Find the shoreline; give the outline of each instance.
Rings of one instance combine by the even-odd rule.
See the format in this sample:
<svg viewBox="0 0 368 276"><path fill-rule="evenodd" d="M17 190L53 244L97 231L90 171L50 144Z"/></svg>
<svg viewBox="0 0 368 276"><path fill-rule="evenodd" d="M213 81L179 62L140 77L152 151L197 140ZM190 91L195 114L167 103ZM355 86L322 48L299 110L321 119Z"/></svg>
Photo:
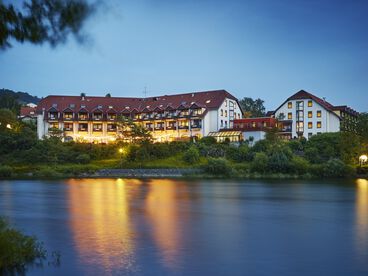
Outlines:
<svg viewBox="0 0 368 276"><path fill-rule="evenodd" d="M39 175L31 172L25 173L20 173L7 177L0 177L0 180L33 180L54 179L85 178L94 178L98 179L109 178L123 178L130 179L134 178L143 179L151 178L162 179L166 178L181 179L245 179L249 180L256 179L268 179L272 180L283 179L307 180L320 179L368 179L368 175L356 175L348 177L331 178L327 177L319 177L308 174L302 175L279 173L261 174L257 173L239 174L210 174L199 168L132 168L128 169L101 169L94 172L83 172L75 174L63 173L56 173L48 175Z"/></svg>

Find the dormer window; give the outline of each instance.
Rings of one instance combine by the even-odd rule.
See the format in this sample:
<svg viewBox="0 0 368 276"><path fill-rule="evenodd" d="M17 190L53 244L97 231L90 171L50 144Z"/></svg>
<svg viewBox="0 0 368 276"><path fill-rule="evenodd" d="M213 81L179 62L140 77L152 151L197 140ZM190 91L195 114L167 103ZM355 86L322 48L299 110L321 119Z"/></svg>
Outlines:
<svg viewBox="0 0 368 276"><path fill-rule="evenodd" d="M65 112L64 115L64 119L69 119L69 120L73 118L73 113L71 112Z"/></svg>
<svg viewBox="0 0 368 276"><path fill-rule="evenodd" d="M75 108L75 104L70 104L69 107L71 108Z"/></svg>
<svg viewBox="0 0 368 276"><path fill-rule="evenodd" d="M102 118L102 112L97 111L93 113L93 119L96 120L101 120Z"/></svg>

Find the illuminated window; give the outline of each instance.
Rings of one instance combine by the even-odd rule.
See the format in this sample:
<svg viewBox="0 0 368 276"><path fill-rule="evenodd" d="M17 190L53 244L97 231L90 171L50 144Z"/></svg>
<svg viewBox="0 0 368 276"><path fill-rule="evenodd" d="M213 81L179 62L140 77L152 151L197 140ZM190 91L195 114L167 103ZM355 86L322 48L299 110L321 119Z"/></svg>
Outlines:
<svg viewBox="0 0 368 276"><path fill-rule="evenodd" d="M252 122L252 127L255 128L256 126L256 122Z"/></svg>
<svg viewBox="0 0 368 276"><path fill-rule="evenodd" d="M321 128L322 126L322 124L319 120L317 123L317 128Z"/></svg>
<svg viewBox="0 0 368 276"><path fill-rule="evenodd" d="M288 108L291 109L292 107L292 102L288 102Z"/></svg>
<svg viewBox="0 0 368 276"><path fill-rule="evenodd" d="M313 104L312 100L309 100L308 103L308 107L312 107L313 105Z"/></svg>
<svg viewBox="0 0 368 276"><path fill-rule="evenodd" d="M310 121L308 124L308 129L312 129L313 125L312 121L311 123Z"/></svg>
<svg viewBox="0 0 368 276"><path fill-rule="evenodd" d="M291 120L292 118L292 113L288 113L288 119Z"/></svg>
<svg viewBox="0 0 368 276"><path fill-rule="evenodd" d="M308 118L312 118L313 115L311 114L313 114L312 111L309 111L308 114Z"/></svg>
<svg viewBox="0 0 368 276"><path fill-rule="evenodd" d="M321 116L321 111L319 111L321 110L317 111L317 117L320 118Z"/></svg>

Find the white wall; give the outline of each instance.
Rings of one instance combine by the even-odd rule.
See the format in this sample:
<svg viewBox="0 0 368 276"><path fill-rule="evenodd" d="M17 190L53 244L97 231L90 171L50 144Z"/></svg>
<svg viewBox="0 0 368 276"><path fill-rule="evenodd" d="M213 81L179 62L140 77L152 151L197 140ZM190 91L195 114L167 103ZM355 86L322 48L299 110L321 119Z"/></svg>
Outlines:
<svg viewBox="0 0 368 276"><path fill-rule="evenodd" d="M300 101L304 101L304 131L303 136L308 139L309 134L315 135L319 133L332 132L336 132L340 130L340 120L338 116L334 113L326 109L322 106L313 100L312 100L313 104L312 107L308 107L308 102L312 99L304 99L302 100L294 100L286 102L283 106L276 111L275 116L277 119L282 112L285 116L285 120L288 120L288 113L292 113L292 137L297 137L296 126L296 103ZM288 102L292 102L292 107L290 110L288 107ZM308 113L310 110L312 113L312 118L308 118ZM321 111L321 117L317 117L317 111ZM321 121L321 127L317 129L317 123ZM312 128L308 129L308 123L312 123Z"/></svg>
<svg viewBox="0 0 368 276"><path fill-rule="evenodd" d="M254 137L253 144L258 141L261 140L265 139L265 134L267 134L263 131L245 131L244 130L243 135L244 140L248 140L252 135L253 139Z"/></svg>

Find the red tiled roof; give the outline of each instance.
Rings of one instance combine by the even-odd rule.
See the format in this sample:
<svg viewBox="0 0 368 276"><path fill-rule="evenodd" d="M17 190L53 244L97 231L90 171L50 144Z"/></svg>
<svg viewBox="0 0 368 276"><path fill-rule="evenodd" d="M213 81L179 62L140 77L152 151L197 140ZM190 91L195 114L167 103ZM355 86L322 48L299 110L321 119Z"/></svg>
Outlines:
<svg viewBox="0 0 368 276"><path fill-rule="evenodd" d="M311 99L313 100L323 107L331 112L336 116L339 117L334 111L337 107L334 106L330 103L325 100L318 97L304 90L301 90L296 93L283 102L274 112L273 110L273 114L278 110L287 102L291 100L306 99Z"/></svg>
<svg viewBox="0 0 368 276"><path fill-rule="evenodd" d="M82 106L90 112L100 106L104 112L112 108L120 112L127 109L130 110L136 109L141 111L147 108L152 111L157 107L164 109L169 106L173 107L175 109L182 105L189 108L193 103L210 109L218 108L223 102L227 98L237 101L235 97L225 90L217 90L213 91L198 92L170 95L166 95L154 97L142 98L114 97L107 97L85 96L84 99L80 96L71 96L51 95L46 97L40 101L37 108L37 112L41 113L43 109L47 111L54 106L59 112L69 108L77 112L82 108ZM70 106L74 104L74 107Z"/></svg>
<svg viewBox="0 0 368 276"><path fill-rule="evenodd" d="M306 91L302 90L300 90L292 96L287 99L287 101L291 100L306 99L312 99L326 109L333 111L333 108L334 106L325 100L318 97Z"/></svg>
<svg viewBox="0 0 368 276"><path fill-rule="evenodd" d="M20 109L20 116L23 117L28 116L32 117L36 116L36 108L34 108L26 106L22 106Z"/></svg>

